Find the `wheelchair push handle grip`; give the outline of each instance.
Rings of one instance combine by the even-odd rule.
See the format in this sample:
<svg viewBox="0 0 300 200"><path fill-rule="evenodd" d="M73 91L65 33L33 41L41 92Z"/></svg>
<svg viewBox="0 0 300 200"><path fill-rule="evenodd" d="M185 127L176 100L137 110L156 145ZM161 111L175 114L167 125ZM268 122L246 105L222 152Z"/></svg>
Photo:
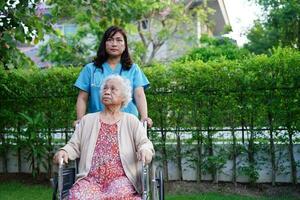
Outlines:
<svg viewBox="0 0 300 200"><path fill-rule="evenodd" d="M147 131L147 121L143 121L142 124L143 122L143 126Z"/></svg>
<svg viewBox="0 0 300 200"><path fill-rule="evenodd" d="M63 167L64 163L64 158L62 157L59 161L59 168Z"/></svg>

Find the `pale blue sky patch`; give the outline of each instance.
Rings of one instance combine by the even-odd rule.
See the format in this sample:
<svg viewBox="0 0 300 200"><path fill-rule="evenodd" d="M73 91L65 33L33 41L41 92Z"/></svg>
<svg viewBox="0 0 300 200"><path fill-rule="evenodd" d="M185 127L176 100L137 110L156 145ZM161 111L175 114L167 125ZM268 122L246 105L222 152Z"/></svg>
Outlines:
<svg viewBox="0 0 300 200"><path fill-rule="evenodd" d="M245 35L249 29L253 26L254 22L254 20L259 18L262 17L262 13L263 13L260 7L253 2L255 1L241 0L224 0L227 12L233 31L230 33L225 36L227 36L235 40L236 40L238 45L241 46L246 43L248 42L246 35Z"/></svg>

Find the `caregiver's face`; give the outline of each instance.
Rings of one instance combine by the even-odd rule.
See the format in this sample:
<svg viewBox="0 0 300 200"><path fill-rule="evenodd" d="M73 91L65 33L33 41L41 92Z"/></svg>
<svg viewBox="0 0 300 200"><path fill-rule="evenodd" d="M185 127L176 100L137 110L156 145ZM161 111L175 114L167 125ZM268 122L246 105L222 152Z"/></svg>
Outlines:
<svg viewBox="0 0 300 200"><path fill-rule="evenodd" d="M120 57L124 51L125 49L125 43L123 35L119 32L118 32L113 35L114 36L109 37L106 41L106 51L110 57Z"/></svg>

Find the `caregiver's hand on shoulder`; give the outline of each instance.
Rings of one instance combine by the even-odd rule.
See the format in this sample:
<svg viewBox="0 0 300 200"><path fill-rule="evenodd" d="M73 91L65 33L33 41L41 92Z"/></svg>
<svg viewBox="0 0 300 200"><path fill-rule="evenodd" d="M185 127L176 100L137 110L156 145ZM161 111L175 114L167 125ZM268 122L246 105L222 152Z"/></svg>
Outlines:
<svg viewBox="0 0 300 200"><path fill-rule="evenodd" d="M146 121L147 123L147 127L150 128L152 127L153 123L152 119L150 117L146 117L141 119L142 123Z"/></svg>
<svg viewBox="0 0 300 200"><path fill-rule="evenodd" d="M59 164L62 158L64 162L64 163L68 163L68 153L64 150L60 150L54 155L53 160L53 162L57 164Z"/></svg>
<svg viewBox="0 0 300 200"><path fill-rule="evenodd" d="M138 160L142 161L143 163L148 164L151 162L152 158L152 152L146 149L143 149L139 151L138 154Z"/></svg>

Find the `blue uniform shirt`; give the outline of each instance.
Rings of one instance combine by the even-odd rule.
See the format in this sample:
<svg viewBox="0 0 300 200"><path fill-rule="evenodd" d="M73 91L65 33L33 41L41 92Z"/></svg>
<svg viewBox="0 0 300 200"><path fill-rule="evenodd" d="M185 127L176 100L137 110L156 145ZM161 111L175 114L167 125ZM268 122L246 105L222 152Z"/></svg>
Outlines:
<svg viewBox="0 0 300 200"><path fill-rule="evenodd" d="M113 71L107 62L103 64L103 71L99 68L98 68L92 63L87 64L81 71L74 85L76 87L88 93L89 95L89 99L88 112L92 113L93 112L102 111L104 108L104 106L100 100L100 88L103 80L108 76L112 74L116 74L120 75L124 78L128 78L131 84L133 91L138 87L144 87L145 90L149 86L149 82L147 78L139 67L135 64L132 65L129 70L122 69L121 64L117 64L117 65ZM133 114L138 116L138 112L132 93L132 99L126 107L122 109L122 111Z"/></svg>

